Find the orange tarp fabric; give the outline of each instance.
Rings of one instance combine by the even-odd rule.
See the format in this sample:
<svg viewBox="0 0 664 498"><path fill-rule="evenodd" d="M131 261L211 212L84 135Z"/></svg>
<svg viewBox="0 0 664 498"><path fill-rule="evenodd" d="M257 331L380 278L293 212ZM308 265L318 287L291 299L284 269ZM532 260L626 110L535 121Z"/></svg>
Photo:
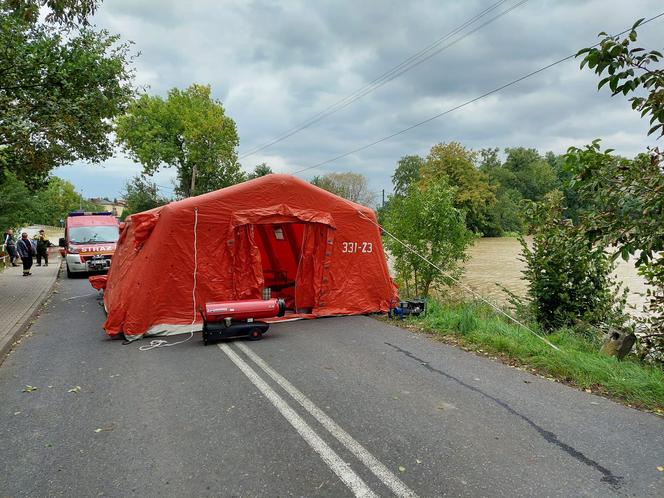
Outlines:
<svg viewBox="0 0 664 498"><path fill-rule="evenodd" d="M96 276L92 276L88 277L88 279L93 288L97 290L101 290L105 289L107 281L107 276L105 275L94 275Z"/></svg>
<svg viewBox="0 0 664 498"><path fill-rule="evenodd" d="M283 297L295 316L317 317L385 312L396 295L396 288L389 275L375 213L370 209L343 199L292 176L273 174L203 195L186 199L128 217L124 224L106 284L104 302L108 316L103 328L112 336L122 333L132 340L147 334L174 334L200 329L202 322L198 310L205 302L261 298L266 287L271 289L272 297Z"/></svg>

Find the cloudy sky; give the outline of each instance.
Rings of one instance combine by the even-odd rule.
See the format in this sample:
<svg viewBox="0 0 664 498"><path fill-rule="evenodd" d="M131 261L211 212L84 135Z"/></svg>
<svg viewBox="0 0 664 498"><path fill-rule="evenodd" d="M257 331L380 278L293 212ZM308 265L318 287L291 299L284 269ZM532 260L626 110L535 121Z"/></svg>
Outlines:
<svg viewBox="0 0 664 498"><path fill-rule="evenodd" d="M495 6L496 0L329 1L167 0L105 0L94 18L94 24L133 42L141 54L136 63L137 84L145 86L150 94L164 95L173 87L184 88L193 83L211 84L214 96L222 101L229 116L237 122L243 168L248 170L266 161L275 172L292 173L352 151L458 105L597 42L597 32L617 33L627 28L639 17L649 18L664 11L661 0L526 0L506 0ZM399 158L407 154L425 155L434 143L456 140L470 148L526 146L562 154L570 145L582 145L598 137L620 153L631 157L655 141L646 138L647 125L622 97L611 98L608 90L597 92L597 77L588 70L580 71L578 60L570 60L517 84L380 144L299 174L303 178L332 171L354 171L367 175L372 191L391 190L390 177ZM125 182L140 171L140 166L119 153L101 166L78 163L57 169L56 174L73 182L85 196L118 197ZM486 14L437 46L443 50L342 109L282 141L251 156L243 155L309 120L493 6ZM664 49L664 16L639 30L639 43L648 48ZM166 195L172 194L173 169L163 169L154 177Z"/></svg>

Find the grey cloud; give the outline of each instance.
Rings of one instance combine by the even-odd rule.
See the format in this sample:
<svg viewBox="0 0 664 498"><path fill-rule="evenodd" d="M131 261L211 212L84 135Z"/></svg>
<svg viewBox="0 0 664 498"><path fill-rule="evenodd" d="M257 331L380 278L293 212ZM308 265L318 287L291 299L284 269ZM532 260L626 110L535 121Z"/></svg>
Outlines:
<svg viewBox="0 0 664 498"><path fill-rule="evenodd" d="M224 1L200 0L196 2L107 0L96 15L95 23L134 41L142 54L137 64L139 80L150 84L150 93L165 94L170 88L210 82L215 96L223 101L228 114L237 121L242 153L280 134L351 93L493 3L492 0L459 2L434 0L404 1ZM399 130L474 97L595 42L599 31L619 32L640 17L653 16L661 6L657 0L620 1L532 0L343 110L293 137L241 162L249 169L266 157L294 171L334 157ZM645 137L646 126L623 98L596 91L597 78L588 71L579 72L578 61L569 61L465 108L374 147L338 160L323 168L303 173L305 177L325 171L354 169L368 175L373 190L389 189L392 171L400 156L416 153L424 155L435 142L457 140L470 148L524 146L561 153L571 144L579 145L600 136L615 141L618 152L631 156L652 142ZM109 169L100 171L103 185L91 174L92 166L76 165L65 169L75 183L93 195L116 195L123 184L139 167L121 157L109 161ZM661 21L640 30L640 41L644 46L661 48ZM171 170L160 173L167 183ZM104 188L117 188L115 192L100 192ZM518 0L508 0L504 9Z"/></svg>

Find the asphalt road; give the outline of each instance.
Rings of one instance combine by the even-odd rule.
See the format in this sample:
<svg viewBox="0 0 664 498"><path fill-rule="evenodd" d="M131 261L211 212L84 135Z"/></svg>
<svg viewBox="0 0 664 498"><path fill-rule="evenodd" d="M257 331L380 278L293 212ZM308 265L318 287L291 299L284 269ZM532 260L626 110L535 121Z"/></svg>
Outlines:
<svg viewBox="0 0 664 498"><path fill-rule="evenodd" d="M0 497L59 496L463 496L664 496L664 474L655 467L664 464L664 420L474 355L366 317L348 317L276 324L260 342L239 341L204 347L198 334L184 344L144 352L106 337L101 329L104 313L86 280L62 280L54 297L21 344L0 367ZM22 392L27 384L38 390Z"/></svg>

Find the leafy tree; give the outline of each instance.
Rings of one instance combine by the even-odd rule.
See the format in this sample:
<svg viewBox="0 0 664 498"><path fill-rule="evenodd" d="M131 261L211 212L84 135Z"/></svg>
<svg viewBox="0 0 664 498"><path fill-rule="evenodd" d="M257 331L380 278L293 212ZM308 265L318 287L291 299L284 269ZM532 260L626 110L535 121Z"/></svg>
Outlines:
<svg viewBox="0 0 664 498"><path fill-rule="evenodd" d="M503 236L507 234L518 234L523 232L524 228L523 211L522 207L523 199L518 191L503 188L498 183L496 194L496 202L493 206L486 214L484 223L481 226L481 231L484 236L491 237L496 237Z"/></svg>
<svg viewBox="0 0 664 498"><path fill-rule="evenodd" d="M24 224L29 218L28 210L29 206L30 194L26 186L13 172L5 170L1 173L2 177L0 183L0 226L3 230L7 228L16 228L20 225Z"/></svg>
<svg viewBox="0 0 664 498"><path fill-rule="evenodd" d="M238 183L244 179L238 162L236 149L239 141L234 120L226 116L222 103L212 98L210 85L193 84L185 90L173 89L169 91L166 100L158 96L141 95L117 121L117 136L124 149L133 160L142 164L144 174L152 175L163 165L176 168L178 173L178 194L185 196L197 195Z"/></svg>
<svg viewBox="0 0 664 498"><path fill-rule="evenodd" d="M6 9L18 16L25 21L34 23L38 20L41 8L45 8L47 12L45 16L46 21L52 23L59 23L71 27L79 24L84 25L88 25L88 17L92 15L98 7L100 0L6 0Z"/></svg>
<svg viewBox="0 0 664 498"><path fill-rule="evenodd" d="M566 155L557 155L552 152L547 152L545 159L555 173L558 179L559 189L563 194L563 203L565 207L565 216L570 219L576 224L580 222L582 216L587 213L597 209L596 203L594 199L583 198L575 184L574 177L571 171L566 165Z"/></svg>
<svg viewBox="0 0 664 498"><path fill-rule="evenodd" d="M563 215L562 193L556 191L549 194L539 203L529 202L526 214L531 223L533 236L532 245L520 236L522 251L526 265L524 277L528 284L531 312L538 323L546 330L582 324L597 326L622 326L624 319L622 312L625 301L625 294L619 295L615 280L610 276L615 267L602 245L595 245L587 236L583 228L575 225Z"/></svg>
<svg viewBox="0 0 664 498"><path fill-rule="evenodd" d="M367 178L363 175L358 173L347 172L345 173L331 173L321 176L315 176L311 181L312 184L339 196L360 204L367 206L372 206L375 201L375 196L373 192L369 191Z"/></svg>
<svg viewBox="0 0 664 498"><path fill-rule="evenodd" d="M59 226L59 219L66 217L68 213L78 209L89 210L94 210L94 205L83 199L71 183L58 177L49 177L45 187L37 191L31 192L23 181L17 178L12 172L6 171L4 180L0 185L0 222L0 226L11 227L27 224L39 224Z"/></svg>
<svg viewBox="0 0 664 498"><path fill-rule="evenodd" d="M545 194L557 187L560 182L555 170L548 160L541 157L537 150L519 147L505 149L506 157L505 163L501 163L498 154L498 149L481 149L479 170L487 175L489 183L495 192L496 202L487 212L479 226L482 233L491 236L498 236L506 232L521 232L524 228L523 211L522 207L524 200L541 200Z"/></svg>
<svg viewBox="0 0 664 498"><path fill-rule="evenodd" d="M150 181L143 175L136 175L124 185L123 196L126 203L126 207L122 214L123 219L132 214L143 212L168 203L167 199L159 195L158 187L155 183Z"/></svg>
<svg viewBox="0 0 664 498"><path fill-rule="evenodd" d="M481 225L481 232L486 236L502 236L505 232L512 233L521 233L523 226L521 203L524 201L521 192L513 186L518 184L515 173L503 166L498 156L499 148L480 149L480 171L487 175L489 183L495 191L496 203L487 211L484 221Z"/></svg>
<svg viewBox="0 0 664 498"><path fill-rule="evenodd" d="M498 148L484 148L479 151L480 163L479 170L487 173L493 170L502 166L502 164L498 156L499 150Z"/></svg>
<svg viewBox="0 0 664 498"><path fill-rule="evenodd" d="M659 355L660 361L664 352L664 233L664 154L656 148L632 161L612 156L611 150L601 151L598 139L584 148L570 148L566 158L566 165L574 177L575 186L585 200L591 199L600 209L587 215L585 222L590 240L616 246L620 255L626 259L632 254L638 254L636 265L652 287L649 293L648 315L643 322L646 331L640 336L641 355L645 358ZM629 34L624 39L600 33L601 41L598 47L581 49L577 55L582 56L581 68L587 66L599 76L609 73L599 81L598 90L608 83L612 95L634 95L629 98L634 110L639 111L642 117L649 117L650 127L648 133L664 137L664 66L656 66L662 59L661 52L631 46L637 39L637 29L643 19L635 23Z"/></svg>
<svg viewBox="0 0 664 498"><path fill-rule="evenodd" d="M391 199L396 196L403 196L407 195L410 185L419 183L420 177L420 170L424 163L424 159L417 155L406 155L399 160L396 168L392 176L393 194L386 199L383 197L382 203L376 208L376 212L379 223L383 224L385 214L388 210Z"/></svg>
<svg viewBox="0 0 664 498"><path fill-rule="evenodd" d="M249 173L248 179L253 179L261 177L273 173L272 169L265 163L260 164L255 166L253 172Z"/></svg>
<svg viewBox="0 0 664 498"><path fill-rule="evenodd" d="M520 147L504 149L507 155L504 168L513 174L509 181L505 179L503 185L504 187L513 189L519 191L522 197L529 200L536 201L542 200L547 193L557 188L558 184L558 180L555 172L549 163L541 157L537 150Z"/></svg>
<svg viewBox="0 0 664 498"><path fill-rule="evenodd" d="M30 6L30 2L8 2L0 0L0 153L2 168L13 172L33 189L42 185L49 171L55 167L76 160L102 161L112 155L113 146L108 134L113 130L112 119L125 110L134 93L131 83L133 71L130 67L129 45L119 43L119 38L84 26L65 33L57 26L25 19L23 10L18 15L8 4ZM73 19L77 16L70 2L54 2L53 16Z"/></svg>
<svg viewBox="0 0 664 498"><path fill-rule="evenodd" d="M646 51L640 47L631 47L631 43L636 42L637 38L637 29L644 19L639 19L633 26L628 36L621 40L618 36L608 36L604 31L599 34L602 39L598 47L585 48L579 51L577 56L584 55L581 64L582 69L586 64L600 77L606 70L608 74L598 84L598 90L608 83L613 96L621 94L625 96L636 91L642 92L646 95L636 95L629 98L633 109L639 111L642 117L650 116L649 120L651 127L647 134L657 134L664 137L664 68L653 68L652 65L658 63L663 58L662 53L656 50Z"/></svg>
<svg viewBox="0 0 664 498"><path fill-rule="evenodd" d="M441 143L433 146L420 172L421 176L420 184L425 187L444 178L455 190L455 206L466 211L466 223L469 229L475 232L481 232L481 228L486 221L486 213L495 205L496 199L494 189L489 183L487 175L476 168L477 153L467 149L457 142L451 142L447 144Z"/></svg>
<svg viewBox="0 0 664 498"><path fill-rule="evenodd" d="M433 267L418 256L390 237L385 237L385 245L396 260L395 267L400 277L401 283L405 285L407 294L427 296L432 286L450 285L452 281L447 275L457 278L461 275L460 262L466 259L465 252L475 236L466 228L463 210L454 207L455 189L447 184L443 178L423 189L414 184L410 186L406 196L393 196L384 216L385 228L439 268Z"/></svg>
<svg viewBox="0 0 664 498"><path fill-rule="evenodd" d="M94 205L83 199L81 195L76 191L73 183L51 175L45 188L38 191L32 196L30 204L30 217L29 222L54 226L59 226L59 220L66 217L68 213L80 209L87 211L94 210Z"/></svg>
<svg viewBox="0 0 664 498"><path fill-rule="evenodd" d="M582 200L593 203L594 209L586 211L582 219L590 240L597 243L616 247L615 257L621 256L626 262L632 254L637 254L636 266L649 284L647 314L641 321L646 331L639 339L639 346L643 357L652 356L655 351L664 351L664 260L661 256L664 252L664 179L661 155L640 154L633 161L615 156L609 150L601 151L599 139L584 148L570 148L566 158L566 166L574 175L574 183Z"/></svg>
<svg viewBox="0 0 664 498"><path fill-rule="evenodd" d="M405 196L408 192L411 184L417 183L420 179L420 171L425 162L423 158L417 155L405 155L398 162L397 167L392 177L393 190L395 196Z"/></svg>
<svg viewBox="0 0 664 498"><path fill-rule="evenodd" d="M659 157L642 154L631 160L614 156L610 150L601 151L599 139L582 149L571 147L566 157L566 167L575 174L575 185L582 196L592 197L597 210L587 213L584 219L589 236L594 240L619 246L621 255L627 260L631 254L639 253L638 263L646 263L656 257L657 252L664 250L664 225L662 221L664 214L664 176L661 171Z"/></svg>

